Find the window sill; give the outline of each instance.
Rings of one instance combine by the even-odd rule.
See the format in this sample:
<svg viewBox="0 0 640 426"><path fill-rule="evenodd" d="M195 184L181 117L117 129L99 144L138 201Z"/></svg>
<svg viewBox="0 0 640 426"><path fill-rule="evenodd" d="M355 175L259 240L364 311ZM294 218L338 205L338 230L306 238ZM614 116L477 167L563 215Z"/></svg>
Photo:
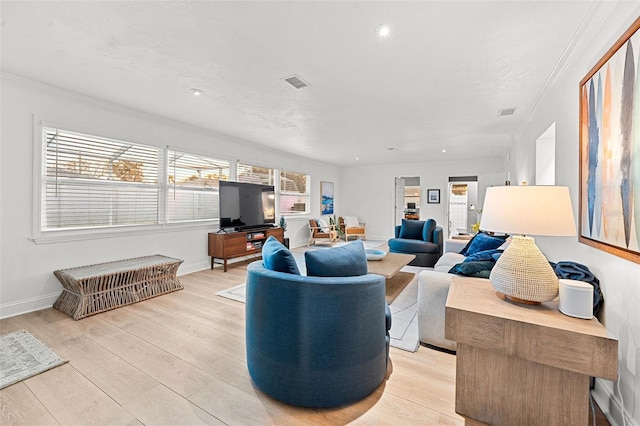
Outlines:
<svg viewBox="0 0 640 426"><path fill-rule="evenodd" d="M213 226L217 229L219 222L217 219L197 222L160 224L137 226L126 226L114 228L73 230L57 231L47 231L30 238L36 244L43 244L98 239L127 237L137 235L142 235L181 231L193 229L193 230L204 229L211 230Z"/></svg>

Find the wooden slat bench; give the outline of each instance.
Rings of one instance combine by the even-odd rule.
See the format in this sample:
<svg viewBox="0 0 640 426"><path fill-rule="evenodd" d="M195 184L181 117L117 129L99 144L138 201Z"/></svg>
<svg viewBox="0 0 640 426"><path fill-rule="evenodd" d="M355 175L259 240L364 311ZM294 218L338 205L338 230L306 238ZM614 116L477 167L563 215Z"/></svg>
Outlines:
<svg viewBox="0 0 640 426"><path fill-rule="evenodd" d="M55 275L65 288L52 307L72 316L76 321L85 317L167 293L182 289L183 287L176 276L177 270L183 260L168 257L160 255L142 257L86 266L54 271Z"/></svg>

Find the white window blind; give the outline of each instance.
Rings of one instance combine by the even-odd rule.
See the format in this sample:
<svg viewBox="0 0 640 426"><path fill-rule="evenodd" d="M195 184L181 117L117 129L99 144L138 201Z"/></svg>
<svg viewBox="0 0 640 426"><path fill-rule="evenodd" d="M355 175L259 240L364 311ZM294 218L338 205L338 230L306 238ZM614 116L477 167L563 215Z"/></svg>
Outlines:
<svg viewBox="0 0 640 426"><path fill-rule="evenodd" d="M275 185L276 170L271 168L239 163L237 165L237 181L241 182L254 183L266 185Z"/></svg>
<svg viewBox="0 0 640 426"><path fill-rule="evenodd" d="M167 172L168 180L167 215L167 221L174 222L219 219L219 180L229 180L229 173L230 165L228 161L221 160L170 150L168 154L168 168Z"/></svg>
<svg viewBox="0 0 640 426"><path fill-rule="evenodd" d="M158 168L158 152L156 148L52 128L45 127L42 132L44 148L44 165L42 186L41 227L42 231L147 224L158 223L158 200L159 190L157 174Z"/></svg>
<svg viewBox="0 0 640 426"><path fill-rule="evenodd" d="M167 148L163 149L131 142L101 137L44 125L42 129L41 145L37 148L37 155L42 157L41 178L41 190L34 200L40 205L36 212L41 219L34 224L34 235L38 238L47 234L45 238L68 235L72 232L81 231L74 235L93 235L86 230L99 229L98 233L110 232L110 228L127 226L193 222L215 220L219 219L219 181L230 179L230 162ZM237 164L237 181L273 185L276 190L278 211L282 214L293 214L309 212L308 175L246 164Z"/></svg>
<svg viewBox="0 0 640 426"><path fill-rule="evenodd" d="M237 163L237 180L241 182L257 183L275 186L277 199L278 201L277 206L279 214L303 214L309 212L309 204L310 196L308 190L308 175L299 173L242 163Z"/></svg>
<svg viewBox="0 0 640 426"><path fill-rule="evenodd" d="M280 176L279 210L280 214L294 214L307 213L309 204L308 181L308 176L304 174L281 170Z"/></svg>

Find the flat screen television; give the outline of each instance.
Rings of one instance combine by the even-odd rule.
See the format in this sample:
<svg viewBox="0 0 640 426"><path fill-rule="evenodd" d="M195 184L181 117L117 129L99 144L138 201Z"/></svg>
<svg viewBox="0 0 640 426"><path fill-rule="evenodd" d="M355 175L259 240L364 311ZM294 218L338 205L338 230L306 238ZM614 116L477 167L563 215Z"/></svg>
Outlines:
<svg viewBox="0 0 640 426"><path fill-rule="evenodd" d="M275 224L275 195L274 186L257 184L226 181L219 181L219 194L220 228L233 228L237 230L253 229L263 227L269 227Z"/></svg>

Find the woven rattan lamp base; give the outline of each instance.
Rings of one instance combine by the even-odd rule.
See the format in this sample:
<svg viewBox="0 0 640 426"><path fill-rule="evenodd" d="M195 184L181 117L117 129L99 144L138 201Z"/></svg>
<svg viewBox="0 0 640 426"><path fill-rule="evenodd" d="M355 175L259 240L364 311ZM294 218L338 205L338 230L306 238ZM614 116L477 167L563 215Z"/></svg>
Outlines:
<svg viewBox="0 0 640 426"><path fill-rule="evenodd" d="M559 281L548 261L536 246L533 237L513 236L510 245L500 257L493 268L490 277L490 282L496 290L516 302L544 302L552 300L557 297L559 289Z"/></svg>

